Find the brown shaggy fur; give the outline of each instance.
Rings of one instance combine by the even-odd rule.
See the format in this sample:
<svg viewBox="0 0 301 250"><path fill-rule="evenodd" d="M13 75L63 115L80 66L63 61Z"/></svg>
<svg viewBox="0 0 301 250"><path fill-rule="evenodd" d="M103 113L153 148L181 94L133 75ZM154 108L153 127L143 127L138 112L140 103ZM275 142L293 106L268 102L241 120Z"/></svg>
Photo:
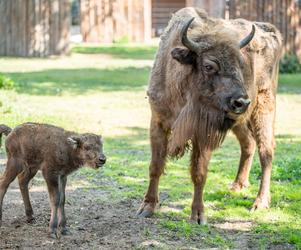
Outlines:
<svg viewBox="0 0 301 250"><path fill-rule="evenodd" d="M239 190L248 185L248 176L257 143L262 169L262 176L260 188L252 209L268 208L270 200L270 178L274 148L274 127L275 105L279 60L281 55L282 39L278 30L271 24L257 22L253 23L242 19L228 20L215 19L207 16L204 11L193 8L184 8L174 14L162 36L160 44L151 74L148 92L149 100L152 113L150 135L152 151L152 157L150 165L150 183L143 202L137 213L142 216L149 216L153 213L158 200L158 189L159 179L164 170L166 156L181 157L187 148L192 147L191 164L191 177L194 184L194 193L191 218L200 222L205 223L203 196L203 190L206 179L208 165L212 151L221 144L228 130L232 130L241 144L241 156L238 172L232 187L233 190ZM188 31L188 38L199 44L199 49L195 52L182 45L181 38L183 26L193 17L195 18ZM236 113L229 105L230 101L240 98L251 101L242 113ZM255 36L246 47L240 49L238 42L250 33L253 24L255 27Z"/></svg>
<svg viewBox="0 0 301 250"><path fill-rule="evenodd" d="M87 165L93 168L99 168L105 163L106 159L103 153L101 137L97 135L88 133L84 134L77 134L52 125L32 123L26 123L16 127L12 130L8 127L4 125L0 125L0 134L4 134L8 135L5 143L7 155L7 164L6 169L0 181L0 227L2 218L2 205L4 196L10 183L18 176L21 194L24 202L27 221L30 222L33 220L33 212L29 197L28 184L31 179L35 176L38 170L42 171L43 176L46 181L48 189L51 208L50 233L56 236L58 231L63 234L67 233L64 208L65 198L65 190L67 179L67 175L81 167Z"/></svg>

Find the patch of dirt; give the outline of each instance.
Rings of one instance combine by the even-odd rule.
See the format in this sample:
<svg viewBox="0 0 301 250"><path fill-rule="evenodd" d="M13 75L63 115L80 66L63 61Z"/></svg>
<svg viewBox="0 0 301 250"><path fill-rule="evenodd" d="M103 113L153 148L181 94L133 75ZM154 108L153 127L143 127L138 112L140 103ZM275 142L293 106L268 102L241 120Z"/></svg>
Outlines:
<svg viewBox="0 0 301 250"><path fill-rule="evenodd" d="M143 248L145 239L144 234L145 229L152 230L156 222L155 220L147 219L138 219L135 215L136 210L139 205L138 201L129 199L116 201L109 200L109 193L100 189L67 188L66 195L67 200L65 206L69 229L72 235L63 236L59 239L53 239L48 237L48 223L50 216L50 208L48 202L48 194L45 185L36 186L34 178L30 192L31 200L34 211L35 222L32 224L26 224L23 202L19 190L18 184L16 180L11 184L4 199L3 212L3 223L0 229L0 249L122 249ZM0 173L4 172L4 167L1 163ZM38 176L36 177L38 180L42 177ZM109 183L103 183L105 186Z"/></svg>
<svg viewBox="0 0 301 250"><path fill-rule="evenodd" d="M94 188L84 186L87 181L80 175L71 175L68 179L66 194L66 214L71 235L63 236L57 240L48 237L48 224L50 217L50 210L46 186L40 173L33 180L30 190L30 195L34 212L35 222L31 224L26 223L23 203L16 179L11 185L4 199L3 212L3 222L0 231L0 249L151 249L206 249L210 248L198 237L181 237L175 232L158 225L162 220L157 217L146 219L136 217L136 211L140 204L141 198L133 199L126 198L122 199L112 198L112 193L121 192L120 187L107 177L97 179L97 183L93 183ZM250 249L250 237L251 223L238 221L217 223L213 225L225 238L233 241L235 249ZM0 177L4 170L4 159L0 160ZM178 210L183 208L169 204L173 210ZM160 214L164 214L163 208Z"/></svg>

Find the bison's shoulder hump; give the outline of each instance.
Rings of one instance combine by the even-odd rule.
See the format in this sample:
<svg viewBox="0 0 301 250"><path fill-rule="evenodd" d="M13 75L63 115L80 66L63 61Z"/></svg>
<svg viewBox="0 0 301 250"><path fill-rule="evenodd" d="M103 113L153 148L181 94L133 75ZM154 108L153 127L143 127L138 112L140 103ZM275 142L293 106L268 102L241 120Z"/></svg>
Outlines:
<svg viewBox="0 0 301 250"><path fill-rule="evenodd" d="M268 47L272 48L276 51L280 51L282 46L282 39L283 41L281 34L277 28L273 25L269 23L261 22L255 22L256 27L258 31L257 33L257 37L259 41L259 43L267 45L263 47Z"/></svg>

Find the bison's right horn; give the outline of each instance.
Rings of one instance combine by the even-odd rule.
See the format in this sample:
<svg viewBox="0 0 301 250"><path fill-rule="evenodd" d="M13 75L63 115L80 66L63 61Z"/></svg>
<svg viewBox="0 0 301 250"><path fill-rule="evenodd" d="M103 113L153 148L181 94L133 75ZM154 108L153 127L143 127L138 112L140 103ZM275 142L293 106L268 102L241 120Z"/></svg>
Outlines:
<svg viewBox="0 0 301 250"><path fill-rule="evenodd" d="M253 39L255 32L255 26L253 23L252 28L252 30L249 35L248 35L243 39L241 40L239 44L240 48L241 49L247 45L248 45L251 40Z"/></svg>
<svg viewBox="0 0 301 250"><path fill-rule="evenodd" d="M199 48L199 44L191 40L187 37L187 32L190 25L193 22L194 18L194 17L187 21L187 22L183 27L181 31L181 40L183 45L192 51L196 52Z"/></svg>

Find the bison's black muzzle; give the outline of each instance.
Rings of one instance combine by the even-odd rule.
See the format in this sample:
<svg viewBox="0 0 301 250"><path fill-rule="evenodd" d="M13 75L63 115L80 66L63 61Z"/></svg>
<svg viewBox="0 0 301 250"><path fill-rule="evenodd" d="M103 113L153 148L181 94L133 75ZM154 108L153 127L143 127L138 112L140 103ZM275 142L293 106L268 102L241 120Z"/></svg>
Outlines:
<svg viewBox="0 0 301 250"><path fill-rule="evenodd" d="M251 102L251 100L247 98L240 96L242 97L236 98L231 98L229 103L229 107L231 111L232 112L236 114L240 114L244 113L247 109L249 105Z"/></svg>

